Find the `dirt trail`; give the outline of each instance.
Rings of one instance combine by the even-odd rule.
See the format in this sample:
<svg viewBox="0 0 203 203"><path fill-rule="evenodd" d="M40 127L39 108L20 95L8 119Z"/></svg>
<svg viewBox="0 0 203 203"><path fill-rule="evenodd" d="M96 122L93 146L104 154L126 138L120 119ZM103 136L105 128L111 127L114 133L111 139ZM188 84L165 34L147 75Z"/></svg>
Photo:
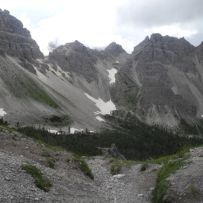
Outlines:
<svg viewBox="0 0 203 203"><path fill-rule="evenodd" d="M110 173L109 161L101 157L97 157L88 161L89 166L91 167L95 177L95 183L98 187L99 193L105 198L107 202L112 203L150 203L151 193L155 184L156 179L156 175L158 166L156 165L149 165L149 167L145 172L140 172L140 164L135 165L128 168L124 168L122 174L120 174L113 176Z"/></svg>

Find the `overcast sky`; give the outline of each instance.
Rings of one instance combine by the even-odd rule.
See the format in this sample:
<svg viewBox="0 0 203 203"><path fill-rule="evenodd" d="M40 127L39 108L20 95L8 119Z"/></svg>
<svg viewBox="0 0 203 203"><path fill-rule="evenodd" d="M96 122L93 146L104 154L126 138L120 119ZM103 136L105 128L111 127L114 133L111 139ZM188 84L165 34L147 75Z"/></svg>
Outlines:
<svg viewBox="0 0 203 203"><path fill-rule="evenodd" d="M151 33L160 33L163 35L169 35L179 37L184 37L197 46L203 39L203 0L0 0L1 8L9 10L11 14L15 16L23 22L24 26L30 30L33 38L37 41L42 51L46 54L48 53L48 43L51 41L56 41L61 44L77 40L90 47L106 47L110 42L115 41L123 46L128 52L132 51L133 47Z"/></svg>

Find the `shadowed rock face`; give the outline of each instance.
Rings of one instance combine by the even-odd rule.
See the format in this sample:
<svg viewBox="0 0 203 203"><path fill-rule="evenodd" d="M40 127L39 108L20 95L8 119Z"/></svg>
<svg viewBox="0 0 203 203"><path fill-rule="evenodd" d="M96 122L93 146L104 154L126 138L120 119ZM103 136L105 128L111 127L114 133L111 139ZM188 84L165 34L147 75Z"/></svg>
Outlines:
<svg viewBox="0 0 203 203"><path fill-rule="evenodd" d="M43 57L43 55L40 51L38 46L36 43L31 37L30 33L27 29L23 28L23 24L17 19L9 14L9 12L5 10L4 11L0 10L0 53L2 54L6 54L17 57L21 57L25 59L39 58Z"/></svg>
<svg viewBox="0 0 203 203"><path fill-rule="evenodd" d="M166 36L164 37L159 34L153 34L150 38L148 37L135 48L130 58L120 70L117 76L117 82L113 93L114 101L128 109L135 111L140 118L150 123L164 123L171 126L175 125L180 118L193 119L200 116L203 112L202 106L201 102L203 98L202 85L203 85L202 76L203 67L200 61L197 59L196 48L193 46L183 38L179 39ZM198 49L199 58L202 58L201 46Z"/></svg>
<svg viewBox="0 0 203 203"><path fill-rule="evenodd" d="M126 54L126 52L122 47L122 46L114 42L113 42L107 46L104 51L108 54L114 57L117 57L122 54Z"/></svg>
<svg viewBox="0 0 203 203"><path fill-rule="evenodd" d="M80 75L85 77L89 83L90 82L98 79L97 76L97 71L95 67L95 66L97 59L93 51L93 50L90 49L84 46L84 45L77 41L76 41L72 43L68 43L55 49L54 51L49 54L49 60L53 63L58 64L65 71L73 72Z"/></svg>

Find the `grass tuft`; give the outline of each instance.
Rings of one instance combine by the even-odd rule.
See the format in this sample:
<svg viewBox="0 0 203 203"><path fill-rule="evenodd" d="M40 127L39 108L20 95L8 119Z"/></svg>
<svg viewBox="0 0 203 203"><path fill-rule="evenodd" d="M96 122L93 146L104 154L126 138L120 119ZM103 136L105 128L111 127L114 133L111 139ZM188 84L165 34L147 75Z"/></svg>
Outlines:
<svg viewBox="0 0 203 203"><path fill-rule="evenodd" d="M169 186L169 182L167 179L170 175L174 173L179 169L184 166L185 162L186 157L187 159L187 154L185 153L189 150L183 150L178 153L174 155L168 156L163 157L153 161L150 162L155 163L157 163L162 164L162 168L159 170L155 188L152 195L152 203L167 203L167 200L164 200L164 197L166 193Z"/></svg>
<svg viewBox="0 0 203 203"><path fill-rule="evenodd" d="M73 162L74 162L78 165L79 169L83 172L83 174L87 176L91 179L93 180L94 178L94 176L91 170L85 160L81 157L77 155L76 154L73 158Z"/></svg>
<svg viewBox="0 0 203 203"><path fill-rule="evenodd" d="M27 163L22 165L22 169L26 171L26 173L30 174L33 177L35 185L39 188L45 191L46 192L47 192L51 189L50 188L52 185L48 178L45 177L39 169L35 166L29 163Z"/></svg>
<svg viewBox="0 0 203 203"><path fill-rule="evenodd" d="M47 163L48 167L54 169L55 168L56 160L55 158L49 157L51 158L47 158Z"/></svg>

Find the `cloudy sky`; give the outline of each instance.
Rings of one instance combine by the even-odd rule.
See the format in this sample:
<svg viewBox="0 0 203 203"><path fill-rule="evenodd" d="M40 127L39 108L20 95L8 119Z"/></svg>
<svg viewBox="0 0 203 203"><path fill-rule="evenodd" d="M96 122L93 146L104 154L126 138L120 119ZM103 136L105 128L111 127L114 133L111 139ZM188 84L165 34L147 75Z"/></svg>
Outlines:
<svg viewBox="0 0 203 203"><path fill-rule="evenodd" d="M30 30L33 37L40 46L41 50L46 54L48 53L48 43L52 41L61 44L77 40L90 47L104 47L114 40L123 46L128 52L132 51L133 47L150 34L159 32L164 35L169 35L179 37L184 37L197 46L203 39L203 0L28 0L0 0L1 8L9 10L11 14L15 16L21 20L26 28Z"/></svg>

